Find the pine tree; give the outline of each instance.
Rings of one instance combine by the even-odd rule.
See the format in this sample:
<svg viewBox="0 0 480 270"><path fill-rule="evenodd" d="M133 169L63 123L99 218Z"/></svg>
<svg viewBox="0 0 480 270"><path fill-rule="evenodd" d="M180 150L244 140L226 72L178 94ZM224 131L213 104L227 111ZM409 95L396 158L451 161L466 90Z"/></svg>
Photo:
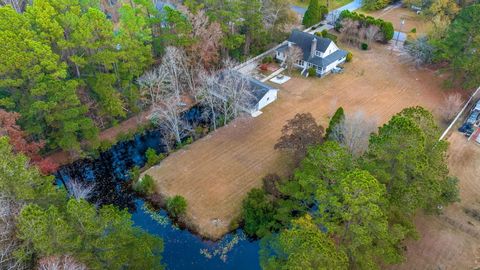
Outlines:
<svg viewBox="0 0 480 270"><path fill-rule="evenodd" d="M328 10L325 6L321 5L320 5L318 0L310 0L310 2L306 12L305 12L302 23L305 27L309 27L316 24L320 22L328 12Z"/></svg>

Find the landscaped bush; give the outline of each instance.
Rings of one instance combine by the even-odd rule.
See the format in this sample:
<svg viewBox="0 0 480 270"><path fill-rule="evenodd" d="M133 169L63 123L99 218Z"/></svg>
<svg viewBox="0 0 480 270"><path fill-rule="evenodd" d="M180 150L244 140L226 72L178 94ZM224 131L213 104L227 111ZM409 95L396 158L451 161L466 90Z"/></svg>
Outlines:
<svg viewBox="0 0 480 270"><path fill-rule="evenodd" d="M314 67L310 67L309 69L308 67L308 75L310 76L314 76L312 77L316 76L316 69Z"/></svg>
<svg viewBox="0 0 480 270"><path fill-rule="evenodd" d="M366 43L361 43L361 49L363 50L367 50L368 48L368 44Z"/></svg>
<svg viewBox="0 0 480 270"><path fill-rule="evenodd" d="M177 195L175 196L167 199L167 202L166 206L168 213L174 217L178 217L184 214L185 214L187 207L187 202L184 197L180 196L181 195Z"/></svg>
<svg viewBox="0 0 480 270"><path fill-rule="evenodd" d="M393 38L394 32L393 23L385 21L381 19L376 19L370 16L365 16L364 14L360 14L355 12L350 12L349 10L345 10L340 13L339 20L340 23L342 20L348 18L360 22L360 27L367 27L371 25L374 25L380 28L380 32L382 33L383 37L383 42L387 42ZM335 28L338 32L341 28L341 23L335 26Z"/></svg>
<svg viewBox="0 0 480 270"><path fill-rule="evenodd" d="M147 174L134 183L133 188L136 191L143 194L148 195L152 194L154 191L154 183L153 178L149 175Z"/></svg>
<svg viewBox="0 0 480 270"><path fill-rule="evenodd" d="M148 148L145 155L147 160L147 164L150 166L152 166L158 163L165 158L164 154L157 154L155 150L151 148Z"/></svg>
<svg viewBox="0 0 480 270"><path fill-rule="evenodd" d="M351 62L352 58L353 58L353 54L350 52L348 52L346 56L346 62Z"/></svg>
<svg viewBox="0 0 480 270"><path fill-rule="evenodd" d="M274 60L272 56L267 56L263 58L262 61L263 64L272 63Z"/></svg>
<svg viewBox="0 0 480 270"><path fill-rule="evenodd" d="M410 32L412 33L416 33L416 28L412 28Z"/></svg>

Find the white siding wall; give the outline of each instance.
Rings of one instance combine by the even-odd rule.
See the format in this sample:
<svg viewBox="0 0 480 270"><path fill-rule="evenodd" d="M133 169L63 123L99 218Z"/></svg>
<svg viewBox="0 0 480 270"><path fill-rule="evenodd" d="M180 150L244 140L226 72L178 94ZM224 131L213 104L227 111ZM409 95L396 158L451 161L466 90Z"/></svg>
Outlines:
<svg viewBox="0 0 480 270"><path fill-rule="evenodd" d="M277 99L277 94L278 90L274 89L270 90L269 90L262 99L258 102L257 106L257 110L260 110Z"/></svg>
<svg viewBox="0 0 480 270"><path fill-rule="evenodd" d="M276 58L281 61L284 61L285 59L285 54L282 52L276 52Z"/></svg>
<svg viewBox="0 0 480 270"><path fill-rule="evenodd" d="M325 51L325 53L323 53L322 58L323 58L338 50L338 47L334 44L336 43L332 42L330 44Z"/></svg>
<svg viewBox="0 0 480 270"><path fill-rule="evenodd" d="M338 60L334 62L327 66L327 68L323 71L322 75L327 73L330 72L333 68L342 63L345 62L346 58L345 57L343 58Z"/></svg>

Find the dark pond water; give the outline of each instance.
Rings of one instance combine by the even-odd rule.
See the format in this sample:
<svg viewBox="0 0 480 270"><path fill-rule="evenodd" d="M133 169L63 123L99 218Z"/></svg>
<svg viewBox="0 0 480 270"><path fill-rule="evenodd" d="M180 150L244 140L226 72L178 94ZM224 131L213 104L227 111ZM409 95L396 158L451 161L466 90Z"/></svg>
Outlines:
<svg viewBox="0 0 480 270"><path fill-rule="evenodd" d="M58 184L64 184L73 179L84 182L94 184L95 188L91 201L100 204L114 204L122 208L128 208L132 214L132 218L135 224L151 234L160 236L164 242L163 262L167 269L176 270L207 269L211 270L218 269L246 269L251 270L260 269L258 255L259 245L258 241L248 241L241 230L227 235L221 240L217 242L205 241L188 231L176 228L171 222L163 210L158 211L150 210L141 198L136 197L126 184L128 177L128 171L135 166L142 167L145 163L145 151L149 148L154 148L158 153L165 152L166 148L162 143L160 130L152 130L142 134L137 135L131 140L118 143L109 150L100 154L97 159L83 159L62 167L57 172L56 177ZM200 122L202 110L198 108L192 108L183 116L194 125Z"/></svg>

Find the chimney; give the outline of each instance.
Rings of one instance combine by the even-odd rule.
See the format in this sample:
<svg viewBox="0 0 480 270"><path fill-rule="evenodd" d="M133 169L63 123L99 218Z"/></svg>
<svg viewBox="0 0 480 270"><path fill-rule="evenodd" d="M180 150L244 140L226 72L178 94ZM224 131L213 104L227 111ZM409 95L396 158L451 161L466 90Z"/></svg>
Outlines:
<svg viewBox="0 0 480 270"><path fill-rule="evenodd" d="M315 56L315 52L317 49L317 39L315 38L313 38L311 48L311 55L309 56L313 57Z"/></svg>

